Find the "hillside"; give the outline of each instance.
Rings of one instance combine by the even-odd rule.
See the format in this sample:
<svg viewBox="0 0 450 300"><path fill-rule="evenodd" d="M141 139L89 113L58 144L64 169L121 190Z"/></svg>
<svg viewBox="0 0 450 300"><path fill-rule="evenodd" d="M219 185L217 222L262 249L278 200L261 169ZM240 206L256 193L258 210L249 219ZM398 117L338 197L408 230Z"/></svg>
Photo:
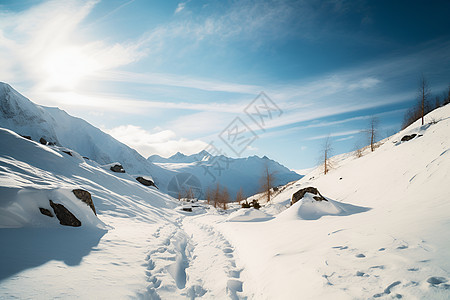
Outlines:
<svg viewBox="0 0 450 300"><path fill-rule="evenodd" d="M101 164L106 164L116 162L120 162L128 173L138 175L147 175L153 177L157 185L165 189L168 182L173 175L173 172L162 169L149 162L136 151L115 139L82 119L71 116L64 111L57 108L46 107L37 105L23 96L6 83L0 82L0 127L10 129L21 135L29 136L35 141L39 141L42 136L46 141L75 150L81 155Z"/></svg>
<svg viewBox="0 0 450 300"><path fill-rule="evenodd" d="M365 299L369 298L446 299L450 298L450 254L448 250L450 246L450 187L447 182L450 177L450 104L426 115L426 124L421 127L419 121L402 131L382 141L382 145L372 153L366 150L363 157L357 158L351 153L334 157L335 168L324 176L320 166L295 183L289 185L258 213L250 211L244 214L241 210L227 217L208 215L197 217L196 222L202 224L214 224L234 246L239 257L246 264L243 273L244 282L253 284L255 299L292 299L300 297L304 299ZM293 194L300 189L309 186L315 187L329 200L320 202L314 200L309 196L290 207L289 203ZM416 138L401 142L403 136L417 133Z"/></svg>

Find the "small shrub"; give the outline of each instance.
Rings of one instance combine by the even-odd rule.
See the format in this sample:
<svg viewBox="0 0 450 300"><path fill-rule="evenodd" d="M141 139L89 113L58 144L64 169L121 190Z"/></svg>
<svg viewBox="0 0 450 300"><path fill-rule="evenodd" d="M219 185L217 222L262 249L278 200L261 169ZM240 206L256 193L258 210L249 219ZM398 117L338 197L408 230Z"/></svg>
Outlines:
<svg viewBox="0 0 450 300"><path fill-rule="evenodd" d="M243 208L249 208L252 206L246 201L242 203L241 206Z"/></svg>
<svg viewBox="0 0 450 300"><path fill-rule="evenodd" d="M251 204L251 207L252 205L255 209L259 209L261 207L258 201L257 200L253 200Z"/></svg>

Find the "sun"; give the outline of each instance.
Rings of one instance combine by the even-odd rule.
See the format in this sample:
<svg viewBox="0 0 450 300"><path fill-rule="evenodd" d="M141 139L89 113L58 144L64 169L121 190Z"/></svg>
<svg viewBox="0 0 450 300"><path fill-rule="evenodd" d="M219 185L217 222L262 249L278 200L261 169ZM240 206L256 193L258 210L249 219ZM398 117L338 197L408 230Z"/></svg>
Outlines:
<svg viewBox="0 0 450 300"><path fill-rule="evenodd" d="M74 89L78 83L96 69L96 65L95 61L83 52L82 48L78 47L62 47L47 54L43 61L42 60L45 85L47 88L68 89Z"/></svg>

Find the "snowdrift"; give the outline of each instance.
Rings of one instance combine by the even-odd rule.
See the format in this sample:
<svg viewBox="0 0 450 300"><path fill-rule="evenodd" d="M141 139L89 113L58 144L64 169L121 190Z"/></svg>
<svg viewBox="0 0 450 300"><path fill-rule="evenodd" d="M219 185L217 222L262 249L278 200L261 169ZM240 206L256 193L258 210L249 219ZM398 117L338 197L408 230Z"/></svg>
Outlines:
<svg viewBox="0 0 450 300"><path fill-rule="evenodd" d="M313 197L315 196L310 193L306 193L302 199L295 203L288 209L281 213L275 218L278 220L316 220L324 216L347 216L352 214L364 212L369 210L370 208L361 207L349 204L337 202L333 200L329 199L321 201L316 201Z"/></svg>

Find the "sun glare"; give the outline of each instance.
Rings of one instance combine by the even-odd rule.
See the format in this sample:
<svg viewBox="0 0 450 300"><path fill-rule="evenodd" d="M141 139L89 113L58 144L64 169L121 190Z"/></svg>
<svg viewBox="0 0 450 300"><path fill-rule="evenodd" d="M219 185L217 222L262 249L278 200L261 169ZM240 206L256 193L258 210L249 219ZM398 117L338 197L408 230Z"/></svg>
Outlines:
<svg viewBox="0 0 450 300"><path fill-rule="evenodd" d="M71 48L61 48L48 54L46 58L43 61L43 68L46 78L46 88L55 88L72 89L86 76L95 70L95 61L83 53L82 49L73 47Z"/></svg>

